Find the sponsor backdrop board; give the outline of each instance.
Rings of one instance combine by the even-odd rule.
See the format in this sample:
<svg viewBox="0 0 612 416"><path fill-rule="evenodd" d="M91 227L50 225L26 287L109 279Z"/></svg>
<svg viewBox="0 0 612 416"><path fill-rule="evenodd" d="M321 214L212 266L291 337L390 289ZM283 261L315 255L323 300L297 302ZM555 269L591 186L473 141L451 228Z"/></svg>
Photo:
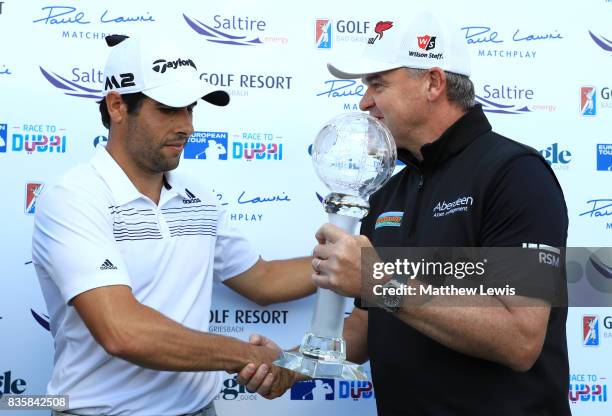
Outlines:
<svg viewBox="0 0 612 416"><path fill-rule="evenodd" d="M320 127L339 112L356 110L365 87L358 81L334 80L324 67L329 58L360 49L373 35L376 23L411 17L422 4L410 1L384 1L374 8L366 0L330 2L315 0L294 8L281 1L170 2L118 1L0 1L0 171L6 191L0 221L2 248L0 252L0 394L43 394L52 369L53 347L44 303L30 259L30 238L37 197L61 172L92 157L95 147L107 141L108 132L101 126L96 101L102 88L102 70L108 50L102 38L111 33L133 34L162 33L196 49L202 79L229 91L233 103L224 110L201 104L195 108L195 132L187 146L179 169L209 185L230 213L231 221L240 227L266 259L309 254L315 242L313 233L326 218L318 199L327 191L314 175L308 149ZM476 95L497 131L540 150L555 170L565 192L570 218L569 246L612 246L612 81L609 75L612 61L612 0L487 2L447 0L427 3L440 14L454 17L471 52ZM571 364L570 399L574 415L608 416L612 411L612 308L575 308L570 311L567 328ZM243 389L229 376L216 401L220 415L254 414L307 415L331 411L340 415L375 415L374 391L370 382L350 383L326 379L298 384L277 401L269 402ZM262 308L221 287L216 286L209 330L245 339L253 332L265 333L284 347L295 346L310 323L313 298ZM406 400L419 391L406 392Z"/></svg>

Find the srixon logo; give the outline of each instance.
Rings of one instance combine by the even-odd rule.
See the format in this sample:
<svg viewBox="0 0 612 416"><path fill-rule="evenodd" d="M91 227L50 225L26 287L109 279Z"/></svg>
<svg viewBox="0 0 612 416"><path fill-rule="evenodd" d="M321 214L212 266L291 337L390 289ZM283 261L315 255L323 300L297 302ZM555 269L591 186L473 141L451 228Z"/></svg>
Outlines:
<svg viewBox="0 0 612 416"><path fill-rule="evenodd" d="M190 59L177 59L172 61L168 61L164 59L159 59L154 61L152 69L156 72L161 73L165 73L168 68L173 69L184 66L190 66L197 70L195 63Z"/></svg>
<svg viewBox="0 0 612 416"><path fill-rule="evenodd" d="M12 376L11 371L7 371L0 375L0 398L5 394L23 394L26 390L26 381L22 379L13 379Z"/></svg>

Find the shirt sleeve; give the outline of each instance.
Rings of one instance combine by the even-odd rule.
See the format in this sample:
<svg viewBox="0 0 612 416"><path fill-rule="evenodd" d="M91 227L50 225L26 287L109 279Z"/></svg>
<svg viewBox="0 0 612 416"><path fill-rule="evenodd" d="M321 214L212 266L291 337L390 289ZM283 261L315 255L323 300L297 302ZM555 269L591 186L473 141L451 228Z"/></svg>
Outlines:
<svg viewBox="0 0 612 416"><path fill-rule="evenodd" d="M124 285L131 286L127 268L112 233L112 226L109 222L109 217L101 201L96 201L62 185L56 185L45 192L41 197L37 206L32 239L33 262L38 268L42 268L58 287L63 299L66 303L79 294L95 288L112 285Z"/></svg>
<svg viewBox="0 0 612 416"><path fill-rule="evenodd" d="M230 225L227 211L221 207L219 217L216 246L215 247L214 272L214 278L218 281L223 281L238 275L250 269L259 259L259 255L253 249L247 239L243 237L236 227Z"/></svg>
<svg viewBox="0 0 612 416"><path fill-rule="evenodd" d="M509 162L500 172L497 179L487 191L480 234L482 247L490 247L485 285L492 287L503 287L507 285L516 289L516 294L526 297L544 299L554 305L560 305L566 303L565 262L565 250L568 224L567 211L562 191L553 173L537 155L525 155Z"/></svg>
<svg viewBox="0 0 612 416"><path fill-rule="evenodd" d="M539 243L556 247L566 247L568 220L566 206L561 188L553 174L536 155L526 155L510 161L501 171L497 179L487 191L481 233L481 247L521 247L523 243Z"/></svg>

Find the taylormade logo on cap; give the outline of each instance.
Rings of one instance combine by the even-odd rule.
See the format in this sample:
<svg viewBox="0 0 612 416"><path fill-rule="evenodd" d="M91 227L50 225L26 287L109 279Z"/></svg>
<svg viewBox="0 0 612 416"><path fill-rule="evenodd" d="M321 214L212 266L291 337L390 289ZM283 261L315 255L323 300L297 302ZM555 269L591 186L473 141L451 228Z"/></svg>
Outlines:
<svg viewBox="0 0 612 416"><path fill-rule="evenodd" d="M381 72L403 67L418 69L428 69L434 67L439 67L446 71L468 76L471 75L469 54L463 34L458 27L438 18L428 11L420 14L413 14L406 18L396 18L392 20L382 20L377 23L374 29L375 36L369 38L363 50L361 57L347 57L328 64L329 71L338 78L347 79L361 78L365 75Z"/></svg>
<svg viewBox="0 0 612 416"><path fill-rule="evenodd" d="M159 59L155 61L154 60L152 69L156 72L165 73L167 68L175 69L181 66L190 66L197 70L195 63L190 59L179 59L172 61L167 61L164 59Z"/></svg>
<svg viewBox="0 0 612 416"><path fill-rule="evenodd" d="M199 78L198 69L195 62L196 58L191 55L191 51L184 49L169 39L149 36L143 37L128 37L115 35L121 39L112 46L104 71L104 94L115 91L121 94L128 94L141 92L150 98L165 105L178 108L188 106L201 99L218 106L225 106L229 101L229 95L224 91L216 89Z"/></svg>

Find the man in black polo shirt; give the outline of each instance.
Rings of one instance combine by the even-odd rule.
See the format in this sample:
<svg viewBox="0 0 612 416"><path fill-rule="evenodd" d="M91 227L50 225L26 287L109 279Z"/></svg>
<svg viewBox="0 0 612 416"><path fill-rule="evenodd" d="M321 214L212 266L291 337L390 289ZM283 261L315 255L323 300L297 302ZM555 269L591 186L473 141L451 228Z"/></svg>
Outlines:
<svg viewBox="0 0 612 416"><path fill-rule="evenodd" d="M494 133L480 106L475 104L468 55L460 30L454 30L427 13L406 26L404 21L380 22L361 59L328 65L331 74L341 79L361 78L368 87L359 107L384 123L394 136L400 159L408 165L371 198L371 210L362 223L360 236L352 236L328 223L317 232L319 243L314 252L315 283L349 297L361 296L360 250L365 247L519 247L529 243L564 248L567 235L567 212L561 188L548 164L535 150ZM520 297L482 296L477 300L465 298L466 306L410 307L406 303L392 312L375 307L362 310L359 298L351 316L345 320L344 334L349 361L360 362L370 359L379 415L509 415L570 415L567 393L569 375L565 327L567 308L552 308L546 300L529 299L531 307L520 306Z"/></svg>

